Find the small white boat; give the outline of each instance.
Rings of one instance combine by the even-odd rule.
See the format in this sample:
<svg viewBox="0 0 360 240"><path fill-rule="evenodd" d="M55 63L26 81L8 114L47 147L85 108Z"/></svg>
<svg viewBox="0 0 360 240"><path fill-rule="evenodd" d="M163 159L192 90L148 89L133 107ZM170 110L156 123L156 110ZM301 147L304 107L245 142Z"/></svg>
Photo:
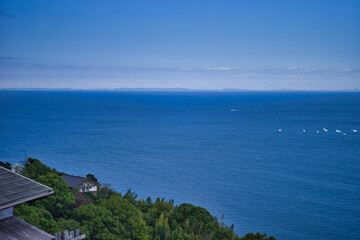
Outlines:
<svg viewBox="0 0 360 240"><path fill-rule="evenodd" d="M279 132L282 132L282 129L278 129Z"/></svg>
<svg viewBox="0 0 360 240"><path fill-rule="evenodd" d="M355 129L353 129L353 132L356 133L358 131Z"/></svg>
<svg viewBox="0 0 360 240"><path fill-rule="evenodd" d="M346 135L346 133L343 134Z"/></svg>
<svg viewBox="0 0 360 240"><path fill-rule="evenodd" d="M339 133L342 131L337 129L336 128L336 132Z"/></svg>
<svg viewBox="0 0 360 240"><path fill-rule="evenodd" d="M319 133L319 131L316 131L316 133Z"/></svg>
<svg viewBox="0 0 360 240"><path fill-rule="evenodd" d="M303 130L304 134L306 131L304 128Z"/></svg>
<svg viewBox="0 0 360 240"><path fill-rule="evenodd" d="M329 131L325 128L322 129L326 132Z"/></svg>

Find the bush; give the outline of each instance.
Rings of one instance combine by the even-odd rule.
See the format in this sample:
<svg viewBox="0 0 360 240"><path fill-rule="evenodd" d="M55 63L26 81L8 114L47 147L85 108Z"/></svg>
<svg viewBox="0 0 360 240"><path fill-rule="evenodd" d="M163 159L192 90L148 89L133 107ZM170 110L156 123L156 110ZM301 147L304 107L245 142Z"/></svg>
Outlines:
<svg viewBox="0 0 360 240"><path fill-rule="evenodd" d="M36 206L43 207L51 212L54 217L60 217L67 216L69 213L71 208L75 203L75 199L74 195L70 193L70 190L67 183L59 176L53 173L46 173L48 174L39 176L36 180L37 181L52 188L55 193L40 200L36 200Z"/></svg>

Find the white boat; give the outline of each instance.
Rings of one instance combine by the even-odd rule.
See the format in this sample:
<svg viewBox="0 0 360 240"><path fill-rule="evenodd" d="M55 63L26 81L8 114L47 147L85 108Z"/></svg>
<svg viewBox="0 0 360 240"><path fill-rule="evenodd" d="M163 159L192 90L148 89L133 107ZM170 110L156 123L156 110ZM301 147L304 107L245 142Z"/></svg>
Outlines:
<svg viewBox="0 0 360 240"><path fill-rule="evenodd" d="M353 129L353 132L356 133L358 131L355 129Z"/></svg>
<svg viewBox="0 0 360 240"><path fill-rule="evenodd" d="M303 132L306 132L305 128L304 130L303 128Z"/></svg>
<svg viewBox="0 0 360 240"><path fill-rule="evenodd" d="M337 129L336 128L336 132L339 133L342 131Z"/></svg>
<svg viewBox="0 0 360 240"><path fill-rule="evenodd" d="M282 129L278 129L279 132L282 132Z"/></svg>
<svg viewBox="0 0 360 240"><path fill-rule="evenodd" d="M326 132L329 131L325 128L322 129Z"/></svg>

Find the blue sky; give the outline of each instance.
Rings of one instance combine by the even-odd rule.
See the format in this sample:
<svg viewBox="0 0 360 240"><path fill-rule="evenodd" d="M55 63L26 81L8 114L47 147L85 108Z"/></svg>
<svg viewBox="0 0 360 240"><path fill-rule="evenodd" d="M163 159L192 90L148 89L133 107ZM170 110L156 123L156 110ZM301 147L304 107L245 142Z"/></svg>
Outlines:
<svg viewBox="0 0 360 240"><path fill-rule="evenodd" d="M16 0L6 1L0 0L0 88L20 87L27 88L81 88L85 89L104 88L176 88L214 89L231 88L266 90L277 89L332 90L360 88L360 1L335 0L289 1L268 0L216 1L208 0L156 1L126 1L58 0L50 1Z"/></svg>

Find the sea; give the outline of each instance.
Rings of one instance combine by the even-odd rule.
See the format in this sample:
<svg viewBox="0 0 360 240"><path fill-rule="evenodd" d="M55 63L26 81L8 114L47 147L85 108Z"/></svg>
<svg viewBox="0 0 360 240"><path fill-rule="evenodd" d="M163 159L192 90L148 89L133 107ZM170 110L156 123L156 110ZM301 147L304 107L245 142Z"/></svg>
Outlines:
<svg viewBox="0 0 360 240"><path fill-rule="evenodd" d="M289 92L169 91L9 91L0 91L0 160L15 163L23 161L27 156L38 159L57 170L80 176L92 173L103 183L109 184L116 190L124 193L129 189L137 193L138 198L157 198L174 199L176 204L189 203L206 208L212 214L229 226L233 223L235 231L241 236L249 232L265 232L280 240L299 239L360 239L360 92Z"/></svg>

